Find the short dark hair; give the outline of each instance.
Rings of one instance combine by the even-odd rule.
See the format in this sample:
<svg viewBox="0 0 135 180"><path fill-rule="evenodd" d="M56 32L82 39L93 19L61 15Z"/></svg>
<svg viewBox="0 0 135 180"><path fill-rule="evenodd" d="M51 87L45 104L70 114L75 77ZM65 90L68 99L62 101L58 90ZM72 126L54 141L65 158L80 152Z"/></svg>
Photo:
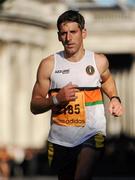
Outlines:
<svg viewBox="0 0 135 180"><path fill-rule="evenodd" d="M84 29L85 23L84 17L77 11L75 10L69 10L67 11L66 11L62 14L60 15L57 21L57 26L58 30L60 30L60 26L62 23L67 21L74 22L78 23L81 30Z"/></svg>

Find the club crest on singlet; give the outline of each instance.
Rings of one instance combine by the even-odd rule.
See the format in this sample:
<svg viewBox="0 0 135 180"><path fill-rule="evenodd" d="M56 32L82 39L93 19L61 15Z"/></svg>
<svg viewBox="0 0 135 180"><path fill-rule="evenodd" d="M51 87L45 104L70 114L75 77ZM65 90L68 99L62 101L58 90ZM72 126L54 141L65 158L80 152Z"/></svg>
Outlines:
<svg viewBox="0 0 135 180"><path fill-rule="evenodd" d="M86 73L89 75L93 75L95 72L95 70L93 66L89 65L86 67Z"/></svg>

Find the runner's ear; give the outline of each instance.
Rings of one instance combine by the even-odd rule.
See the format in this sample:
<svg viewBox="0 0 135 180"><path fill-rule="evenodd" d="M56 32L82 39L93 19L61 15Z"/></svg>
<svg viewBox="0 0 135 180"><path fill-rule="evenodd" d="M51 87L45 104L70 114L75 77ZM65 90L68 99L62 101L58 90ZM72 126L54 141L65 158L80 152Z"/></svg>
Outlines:
<svg viewBox="0 0 135 180"><path fill-rule="evenodd" d="M83 40L84 39L85 39L87 35L87 31L85 27L82 31Z"/></svg>

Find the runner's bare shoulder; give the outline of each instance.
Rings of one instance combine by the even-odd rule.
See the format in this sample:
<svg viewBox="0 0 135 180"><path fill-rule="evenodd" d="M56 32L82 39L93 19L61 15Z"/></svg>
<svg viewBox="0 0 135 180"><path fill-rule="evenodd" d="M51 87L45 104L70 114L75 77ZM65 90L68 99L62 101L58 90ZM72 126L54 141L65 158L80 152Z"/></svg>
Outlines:
<svg viewBox="0 0 135 180"><path fill-rule="evenodd" d="M102 74L109 66L108 60L106 56L104 54L98 53L96 53L94 54L96 65L100 74Z"/></svg>

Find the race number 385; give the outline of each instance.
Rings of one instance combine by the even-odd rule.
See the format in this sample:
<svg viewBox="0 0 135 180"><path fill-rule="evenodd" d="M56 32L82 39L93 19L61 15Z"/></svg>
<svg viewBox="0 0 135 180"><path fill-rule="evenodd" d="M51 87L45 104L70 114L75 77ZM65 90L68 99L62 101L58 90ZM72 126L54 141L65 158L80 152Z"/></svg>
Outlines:
<svg viewBox="0 0 135 180"><path fill-rule="evenodd" d="M64 114L68 114L66 113L71 114L79 114L80 112L80 104L78 104L70 105L72 104L68 105L64 108Z"/></svg>
<svg viewBox="0 0 135 180"><path fill-rule="evenodd" d="M53 117L52 118L54 123L55 123L62 126L77 126L75 127L83 126L81 127L85 126L85 120L86 122L85 113L85 100L84 93L81 91L80 91L76 93L77 99L74 101L70 101L69 104L61 109L59 113L53 113Z"/></svg>

